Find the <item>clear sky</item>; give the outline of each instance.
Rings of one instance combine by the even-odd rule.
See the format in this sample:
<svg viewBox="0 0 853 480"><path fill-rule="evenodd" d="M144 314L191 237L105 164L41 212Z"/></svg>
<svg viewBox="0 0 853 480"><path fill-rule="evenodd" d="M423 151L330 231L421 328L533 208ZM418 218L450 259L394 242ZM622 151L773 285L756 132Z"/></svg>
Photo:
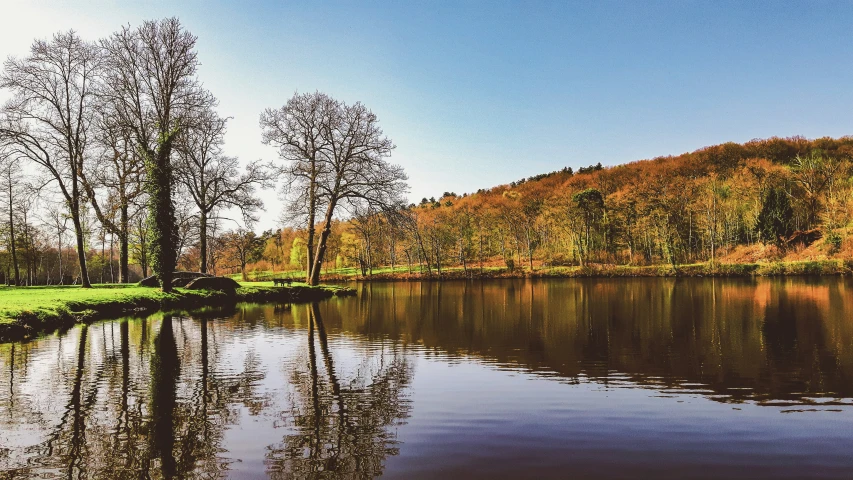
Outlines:
<svg viewBox="0 0 853 480"><path fill-rule="evenodd" d="M197 36L202 80L220 100L220 114L232 117L225 150L245 160L276 157L261 141L257 115L266 107L279 107L295 92L320 90L347 102L362 101L378 115L384 129L397 146L392 160L404 166L410 177L412 202L447 191L468 192L543 172L598 163L608 165L694 150L706 145L774 136L839 136L853 134L853 2L673 2L465 1L382 2L50 2L1 0L0 57L25 54L33 38L72 28L90 40L105 36L124 24L136 25L142 20L176 15ZM268 191L264 229L274 225L279 205Z"/></svg>

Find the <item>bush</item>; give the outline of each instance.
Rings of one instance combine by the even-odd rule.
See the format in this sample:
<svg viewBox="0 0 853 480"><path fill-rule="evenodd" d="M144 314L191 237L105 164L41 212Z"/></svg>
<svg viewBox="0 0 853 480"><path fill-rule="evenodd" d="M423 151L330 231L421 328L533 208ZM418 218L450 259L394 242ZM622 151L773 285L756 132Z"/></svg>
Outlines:
<svg viewBox="0 0 853 480"><path fill-rule="evenodd" d="M509 272L513 272L515 269L515 263L513 259L508 257L505 261L507 269Z"/></svg>
<svg viewBox="0 0 853 480"><path fill-rule="evenodd" d="M837 254L841 249L842 244L843 240L839 232L835 231L832 231L827 234L826 238L826 242L829 246L829 254Z"/></svg>

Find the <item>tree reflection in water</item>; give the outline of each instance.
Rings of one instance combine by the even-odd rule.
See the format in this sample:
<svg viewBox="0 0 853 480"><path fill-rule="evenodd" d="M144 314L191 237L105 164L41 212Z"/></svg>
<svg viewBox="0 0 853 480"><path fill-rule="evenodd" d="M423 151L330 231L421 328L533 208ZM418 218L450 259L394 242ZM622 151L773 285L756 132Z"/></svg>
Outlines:
<svg viewBox="0 0 853 480"><path fill-rule="evenodd" d="M318 305L304 305L298 311L310 320L285 331L309 349L291 349L282 353L300 367L262 386L274 362L262 362L249 337L240 337L243 329L251 330L260 324L272 329L270 322L293 321L290 309L250 308L235 312L213 312L191 318L170 316L82 325L58 337L2 346L0 350L3 386L0 396L0 477L123 478L217 478L227 476L233 459L226 437L229 428L247 420L247 416L281 416L290 427L282 441L267 446L266 465L269 475L279 478L323 476L371 477L381 472L384 458L396 453L394 434L388 429L408 416L409 407L402 390L411 382L412 371L399 348L391 346L365 351L354 375L339 373ZM280 393L289 389L297 393L292 399Z"/></svg>
<svg viewBox="0 0 853 480"><path fill-rule="evenodd" d="M401 424L409 415L411 406L404 393L411 381L413 373L411 366L395 343L390 352L383 349L378 359L347 384L342 385L337 375L319 305L312 303L309 313L307 369L298 369L293 372L292 381L296 388L297 396L290 412L296 432L285 437L281 444L272 447L266 457L271 478L372 478L381 474L386 456L398 454L396 436L388 427Z"/></svg>
<svg viewBox="0 0 853 480"><path fill-rule="evenodd" d="M175 438L175 417L177 386L180 373L180 360L172 326L172 316L166 316L163 320L160 330L154 340L154 352L151 363L151 413L150 417L151 445L152 457L159 460L163 476L167 478L175 477L177 466L174 456ZM148 476L147 467L142 474Z"/></svg>
<svg viewBox="0 0 853 480"><path fill-rule="evenodd" d="M125 320L77 327L74 365L66 365L64 336L53 345L54 352L41 357L42 361L55 357L55 364L31 364L24 376L48 390L22 395L21 389L33 387L16 385L16 376L9 375L8 393L0 396L3 417L0 421L0 431L20 433L19 442L43 432L41 441L18 450L6 449L0 455L0 476L32 476L38 473L46 477L81 478L156 478L220 477L226 471L228 463L222 456L222 441L226 428L237 419L231 407L236 404L254 404L258 402L254 388L261 377L257 369L257 360L248 355L242 372L220 377L210 374L209 330L206 319L198 322L197 339L184 329L193 320L164 316L153 339L150 334L151 322ZM10 374L19 368L20 353L12 349L8 362ZM57 421L51 416L53 401L67 398ZM130 348L134 340L140 342L138 350ZM100 334L96 342L92 335L93 328ZM145 345L151 337L152 349ZM32 398L37 403L29 404L26 400ZM33 344L13 344L26 347ZM176 332L182 337L179 343Z"/></svg>
<svg viewBox="0 0 853 480"><path fill-rule="evenodd" d="M518 281L364 284L358 297L287 308L244 303L236 311L103 322L27 342L0 344L0 476L62 478L219 478L233 473L266 474L275 478L355 478L381 475L389 457L398 453L396 426L408 420L412 408L409 395L416 360L436 364L465 363L567 383L630 389L650 389L653 396L690 395L721 402L743 402L759 405L850 405L853 391L853 283L845 278L814 282L807 279L686 280L680 279L608 280Z"/></svg>

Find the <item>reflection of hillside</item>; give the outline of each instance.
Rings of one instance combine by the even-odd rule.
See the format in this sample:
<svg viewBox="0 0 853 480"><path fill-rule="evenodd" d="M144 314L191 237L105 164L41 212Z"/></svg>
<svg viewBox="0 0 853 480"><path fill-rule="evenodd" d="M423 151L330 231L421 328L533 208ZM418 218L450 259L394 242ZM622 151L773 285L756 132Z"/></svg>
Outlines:
<svg viewBox="0 0 853 480"><path fill-rule="evenodd" d="M364 284L359 298L324 309L327 323L371 337L398 337L452 354L472 354L494 361L573 378L583 376L606 380L616 372L636 382L668 387L699 383L715 392L714 399L807 402L810 397L853 397L853 291L845 280L813 284L797 279L770 280L620 279L616 280L471 282Z"/></svg>

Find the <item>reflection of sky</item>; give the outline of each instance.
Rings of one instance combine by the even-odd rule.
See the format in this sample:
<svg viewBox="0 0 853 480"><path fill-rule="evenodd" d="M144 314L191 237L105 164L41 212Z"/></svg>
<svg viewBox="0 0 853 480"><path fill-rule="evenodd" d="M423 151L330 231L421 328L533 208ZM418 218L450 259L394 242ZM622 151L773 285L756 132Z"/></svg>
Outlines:
<svg viewBox="0 0 853 480"><path fill-rule="evenodd" d="M567 470L578 476L617 477L629 471L635 476L682 478L686 476L713 478L800 477L817 474L844 479L853 468L853 407L847 398L838 405L772 405L759 401L724 402L717 390L684 379L642 378L642 369L629 376L610 370L606 377L560 376L561 365L537 363L532 372L523 357L466 352L465 345L474 346L474 335L448 319L431 324L429 316L421 323L400 313L399 323L383 323L377 314L371 317L374 330L365 327L355 308L362 297L322 303L334 371L343 389L356 390L392 356L392 350L409 360L413 380L398 400L411 403L409 414L386 427L398 443L385 445L400 452L385 456L385 473L392 478L487 478L548 477ZM232 478L255 478L267 472L267 451L297 432L292 415L293 404L306 401L293 382L295 372L308 372L307 308L294 306L292 311L275 314L271 308L249 307L233 320L214 320L208 324L210 372L225 390L247 378L252 391L228 396L229 414L221 447ZM63 336L50 336L25 345L27 364L16 366L15 397L9 399L8 359L0 357L0 445L8 448L39 443L64 413L76 367L81 327L75 327ZM173 328L181 364L177 403L189 402L201 371L199 321L175 318ZM84 391L97 379L93 368L118 352L119 322L104 322L89 326ZM146 399L150 369L148 353L161 322L150 320L147 353L140 354L140 320L133 320L129 329L132 389ZM437 331L448 335L426 347L415 337L405 346L382 329L408 322L425 328L412 330L435 340ZM753 287L749 285L725 295L732 312L743 302L752 303ZM565 290L550 291L553 312L527 325L538 328L544 318L559 327L557 305ZM506 345L489 345L518 354L528 345L505 336L485 336L477 340L508 339ZM495 318L495 323L479 324L484 329L510 328L517 318ZM532 291L501 289L509 306ZM319 377L327 383L328 374L315 336ZM116 379L102 378L100 402L114 402L105 387ZM454 287L445 285L442 304L454 307ZM724 332L744 327L735 321L719 324ZM818 309L842 313L834 303L818 303ZM839 329L835 340L850 343L846 330ZM775 305L779 295L767 293L767 305ZM10 461L20 462L20 449L15 449ZM370 301L383 308L378 292ZM792 304L798 309L811 308L812 303ZM354 328L343 328L343 321L354 321ZM554 282L546 285L556 287L576 284ZM579 290L576 304L585 305ZM95 418L108 425L112 418ZM111 414L95 410L94 416ZM10 409L12 399L19 410Z"/></svg>
<svg viewBox="0 0 853 480"><path fill-rule="evenodd" d="M403 444L401 455L387 459L387 475L392 478L426 478L434 475L500 477L548 475L551 468L571 466L572 475L599 474L606 477L606 468L613 473L629 468L640 477L644 471L666 476L665 468L673 479L688 469L693 473L711 477L725 473L728 478L754 478L759 470L743 471L739 465L762 466L761 471L803 476L813 463L847 468L851 466L853 410L845 406L842 413L827 411L781 414L785 407L766 407L751 403L733 405L712 401L699 394L673 393L665 396L656 390L637 388L627 383L609 386L583 380L574 385L510 370L499 370L477 361L449 363L419 359L412 387L414 408L405 428L400 429L398 438ZM829 470L842 479L846 474L844 469Z"/></svg>

